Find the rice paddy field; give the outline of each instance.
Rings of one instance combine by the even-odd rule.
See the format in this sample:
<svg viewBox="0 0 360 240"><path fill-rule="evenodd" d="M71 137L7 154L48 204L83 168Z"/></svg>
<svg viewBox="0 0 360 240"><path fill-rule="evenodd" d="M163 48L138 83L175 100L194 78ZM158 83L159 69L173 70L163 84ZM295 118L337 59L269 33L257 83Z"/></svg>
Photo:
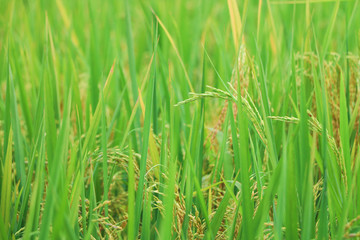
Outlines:
<svg viewBox="0 0 360 240"><path fill-rule="evenodd" d="M360 239L360 138L359 134L360 100L360 0L183 0L179 1L151 0L85 0L81 1L63 0L0 0L0 239L259 239Z"/></svg>

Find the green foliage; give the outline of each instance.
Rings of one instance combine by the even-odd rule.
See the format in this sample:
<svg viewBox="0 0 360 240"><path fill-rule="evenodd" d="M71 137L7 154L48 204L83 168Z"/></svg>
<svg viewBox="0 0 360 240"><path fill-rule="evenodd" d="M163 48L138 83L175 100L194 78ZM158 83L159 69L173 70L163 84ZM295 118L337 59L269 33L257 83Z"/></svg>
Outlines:
<svg viewBox="0 0 360 240"><path fill-rule="evenodd" d="M359 0L278 0L240 1L236 0L132 1L73 1L69 0L39 1L0 0L0 239L345 239L360 239L359 174L360 158L359 137L360 115L360 5Z"/></svg>

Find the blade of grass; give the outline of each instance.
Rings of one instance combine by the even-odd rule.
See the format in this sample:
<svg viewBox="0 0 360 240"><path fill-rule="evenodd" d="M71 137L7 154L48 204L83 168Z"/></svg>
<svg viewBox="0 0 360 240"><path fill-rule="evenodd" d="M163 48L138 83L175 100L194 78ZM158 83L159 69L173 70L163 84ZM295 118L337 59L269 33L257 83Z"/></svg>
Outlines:
<svg viewBox="0 0 360 240"><path fill-rule="evenodd" d="M133 149L132 151L131 141L129 141L129 154L128 169L129 167L128 174L129 181L128 186L128 219L127 230L128 238L131 239L135 239L135 188L135 181L134 166Z"/></svg>
<svg viewBox="0 0 360 240"><path fill-rule="evenodd" d="M19 181L20 179L20 186L23 187L25 183L26 176L25 169L25 161L24 154L23 137L21 131L20 120L17 106L17 102L15 90L14 81L10 64L8 64L8 78L7 85L10 89L10 104L11 124L13 132L15 154L14 154L16 166L16 172L17 172L16 176Z"/></svg>
<svg viewBox="0 0 360 240"><path fill-rule="evenodd" d="M155 84L154 78L150 78L149 83L149 88L147 94L146 102L145 115L143 135L143 140L141 153L140 166L140 174L139 179L138 188L136 192L135 215L135 236L138 232L142 208L143 199L143 195L145 180L146 167L148 147L152 112L152 106L154 87L155 89L154 82Z"/></svg>
<svg viewBox="0 0 360 240"><path fill-rule="evenodd" d="M171 239L175 236L172 236L173 216L173 208L175 196L176 171L176 159L170 159L169 161L168 178L166 189L165 188L164 205L165 215L161 225L160 232L160 238L163 239Z"/></svg>
<svg viewBox="0 0 360 240"><path fill-rule="evenodd" d="M341 142L342 154L344 158L346 183L347 189L349 188L352 181L351 163L350 150L349 126L346 98L345 89L345 85L343 77L343 74L341 74L340 83L340 134Z"/></svg>
<svg viewBox="0 0 360 240"><path fill-rule="evenodd" d="M11 129L8 136L8 140L7 153L5 159L4 164L1 164L3 175L2 181L1 184L1 195L0 199L1 219L3 224L3 228L1 230L1 234L4 239L8 238L10 235L10 212L12 203L11 199L12 185L11 180L12 182L12 172L11 168L12 162L12 146L13 142L12 139L13 135Z"/></svg>

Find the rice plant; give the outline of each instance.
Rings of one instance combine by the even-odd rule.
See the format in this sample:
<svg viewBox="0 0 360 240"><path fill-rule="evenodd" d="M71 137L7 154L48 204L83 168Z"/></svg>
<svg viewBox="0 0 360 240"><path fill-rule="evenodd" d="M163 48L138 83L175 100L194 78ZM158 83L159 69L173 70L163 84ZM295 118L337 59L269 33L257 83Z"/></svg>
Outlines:
<svg viewBox="0 0 360 240"><path fill-rule="evenodd" d="M186 0L178 1L134 0L108 1L36 0L32 1L0 0L0 239L310 239L360 239L360 128L360 0Z"/></svg>

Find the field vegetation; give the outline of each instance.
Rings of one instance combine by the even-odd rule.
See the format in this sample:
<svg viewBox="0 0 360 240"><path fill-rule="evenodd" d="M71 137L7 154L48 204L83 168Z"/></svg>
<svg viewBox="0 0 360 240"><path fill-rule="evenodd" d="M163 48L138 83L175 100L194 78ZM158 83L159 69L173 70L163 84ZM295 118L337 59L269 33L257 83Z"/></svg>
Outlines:
<svg viewBox="0 0 360 240"><path fill-rule="evenodd" d="M86 0L82 1L62 0L0 0L0 239L290 239L360 239L360 150L359 146L360 84L360 0L184 0L180 1L132 0Z"/></svg>

